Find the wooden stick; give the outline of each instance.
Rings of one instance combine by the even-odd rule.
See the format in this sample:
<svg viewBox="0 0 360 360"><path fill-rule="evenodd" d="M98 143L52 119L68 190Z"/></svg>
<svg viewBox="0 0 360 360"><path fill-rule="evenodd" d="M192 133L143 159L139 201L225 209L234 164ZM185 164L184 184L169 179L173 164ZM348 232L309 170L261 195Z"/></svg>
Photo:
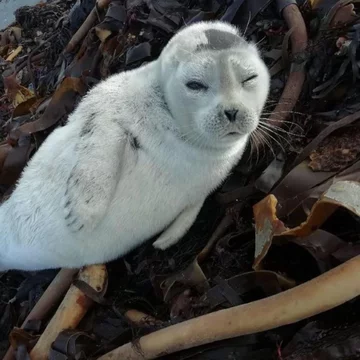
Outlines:
<svg viewBox="0 0 360 360"><path fill-rule="evenodd" d="M135 309L129 309L124 313L124 317L133 325L139 327L147 327L162 326L164 323L154 317Z"/></svg>
<svg viewBox="0 0 360 360"><path fill-rule="evenodd" d="M73 276L80 270L76 269L61 269L46 290L24 321L21 327L22 329L29 320L41 320L45 319L48 315L58 304L63 296L69 288L73 279ZM15 358L14 353L14 349L10 347L2 360L11 360Z"/></svg>
<svg viewBox="0 0 360 360"><path fill-rule="evenodd" d="M142 337L137 341L135 346L130 342L102 356L97 360L109 360L117 359L136 360L153 359L182 350L221 340L268 330L296 322L323 312L340 305L360 295L360 255L343 264L301 285L273 296L250 303L219 311L177 324Z"/></svg>
<svg viewBox="0 0 360 360"><path fill-rule="evenodd" d="M24 321L23 326L30 320L40 320L45 318L54 308L58 303L69 288L74 276L80 269L61 269L46 290L43 295L36 304Z"/></svg>
<svg viewBox="0 0 360 360"><path fill-rule="evenodd" d="M97 10L96 5L91 11L83 23L70 40L68 44L64 50L65 53L69 53L73 51L76 47L85 37L90 30L96 22L98 18ZM102 9L108 6L110 2L110 0L98 0L97 5L98 9Z"/></svg>
<svg viewBox="0 0 360 360"><path fill-rule="evenodd" d="M93 301L89 298L79 289L73 285L72 285L60 305L57 311L49 323L30 354L31 359L36 360L47 360L51 345L61 331L68 329L75 329L93 303ZM96 291L100 293L107 287L107 273L105 265L91 265L79 271L79 280L86 282L89 285Z"/></svg>

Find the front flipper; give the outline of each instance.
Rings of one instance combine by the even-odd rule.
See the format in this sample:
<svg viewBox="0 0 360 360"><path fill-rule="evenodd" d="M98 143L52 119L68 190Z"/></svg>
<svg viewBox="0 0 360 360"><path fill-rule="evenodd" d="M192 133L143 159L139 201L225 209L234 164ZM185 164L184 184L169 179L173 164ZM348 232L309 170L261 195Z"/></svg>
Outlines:
<svg viewBox="0 0 360 360"><path fill-rule="evenodd" d="M107 120L95 121L96 115L92 114L84 123L76 146L74 155L76 162L67 180L64 205L65 211L64 215L67 226L73 231L85 230L90 231L94 229L104 217L119 181L124 160L124 155L128 136L116 120Z"/></svg>
<svg viewBox="0 0 360 360"><path fill-rule="evenodd" d="M203 202L200 202L195 205L189 206L182 212L178 216L171 224L159 237L153 244L154 247L158 249L164 250L177 243L188 231L195 221L203 205Z"/></svg>

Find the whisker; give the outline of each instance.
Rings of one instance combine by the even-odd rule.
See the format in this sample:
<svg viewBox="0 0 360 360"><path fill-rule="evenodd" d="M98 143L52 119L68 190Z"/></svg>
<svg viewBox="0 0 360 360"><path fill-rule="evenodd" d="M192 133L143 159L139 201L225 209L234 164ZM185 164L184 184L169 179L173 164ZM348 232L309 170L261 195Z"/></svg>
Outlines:
<svg viewBox="0 0 360 360"><path fill-rule="evenodd" d="M278 111L274 112L263 112L262 114L266 115L277 114L282 114L284 113L289 114L293 114L305 116L307 116L309 115L304 113L293 111Z"/></svg>
<svg viewBox="0 0 360 360"><path fill-rule="evenodd" d="M263 133L258 132L258 135L262 141L263 146L264 144L264 149L265 151L265 144L268 147L274 157L276 157L276 154L271 143L266 137ZM264 157L266 156L266 152L264 151Z"/></svg>
<svg viewBox="0 0 360 360"><path fill-rule="evenodd" d="M257 129L258 133L257 133L262 139L266 145L267 145L274 156L275 158L276 156L276 155L271 144L268 140L265 135L269 135L266 133L264 133L262 129L258 128Z"/></svg>
<svg viewBox="0 0 360 360"><path fill-rule="evenodd" d="M255 45L259 45L260 43L266 39L266 36L264 37L257 42L256 41Z"/></svg>
<svg viewBox="0 0 360 360"><path fill-rule="evenodd" d="M255 147L256 151L256 159L255 166L258 163L259 159L259 153L258 140L255 138L254 137L255 134L250 134L250 141L251 149L250 156L253 152L253 146ZM252 160L252 158L253 157L249 156L248 160Z"/></svg>
<svg viewBox="0 0 360 360"><path fill-rule="evenodd" d="M251 11L249 11L249 15L246 27L245 28L244 32L243 34L245 38L246 34L246 33L248 29L251 19Z"/></svg>
<svg viewBox="0 0 360 360"><path fill-rule="evenodd" d="M297 128L303 132L304 132L304 128L302 127L298 124L292 121L288 121L274 120L272 118L272 122L277 122L284 123L286 125L290 126L290 125L296 128ZM281 127L276 125L272 124L269 123L269 118L266 118L260 117L259 121L275 127L279 129L283 129Z"/></svg>
<svg viewBox="0 0 360 360"><path fill-rule="evenodd" d="M274 139L274 141L277 141L276 138L270 135L273 134L275 135L284 141L290 146L291 146L291 144L288 140L287 138L282 135L278 134L275 130L264 127L261 127L261 125L259 125L260 128L265 131L268 131L269 133L268 135ZM280 142L277 143L280 145Z"/></svg>
<svg viewBox="0 0 360 360"><path fill-rule="evenodd" d="M262 144L261 140L259 140L258 134L256 134L255 132L250 134L250 142L255 146L256 152L256 160L254 166L255 166L259 163L260 159L260 146L262 146ZM252 161L253 157L251 157L251 154L254 152L251 152L250 156L249 154L248 162L250 159L251 163L250 163L252 167Z"/></svg>
<svg viewBox="0 0 360 360"><path fill-rule="evenodd" d="M267 99L266 103L280 103L280 99L274 99L268 98L270 99ZM293 103L293 101L289 101L288 103ZM283 100L285 100L284 98L282 101L282 103L285 103ZM286 99L290 99L292 98L288 98Z"/></svg>
<svg viewBox="0 0 360 360"><path fill-rule="evenodd" d="M288 122L288 124L292 124L295 125L300 126L300 125L293 121L288 120L274 119L275 121L280 122L287 124ZM269 120L269 117L266 117L260 116L260 119L265 120Z"/></svg>
<svg viewBox="0 0 360 360"><path fill-rule="evenodd" d="M262 128L258 128L260 132L261 132L265 134L271 138L276 144L278 144L281 149L285 152L285 148L282 145L275 137L270 134L270 130L269 132L267 132ZM274 154L274 150L273 152L273 153L276 158L275 152Z"/></svg>
<svg viewBox="0 0 360 360"><path fill-rule="evenodd" d="M284 129L278 126L267 123L260 120L259 122L259 126L261 124L263 126L267 128L270 128L275 131L280 131L280 132L295 136L300 137L304 137L304 135L298 134Z"/></svg>

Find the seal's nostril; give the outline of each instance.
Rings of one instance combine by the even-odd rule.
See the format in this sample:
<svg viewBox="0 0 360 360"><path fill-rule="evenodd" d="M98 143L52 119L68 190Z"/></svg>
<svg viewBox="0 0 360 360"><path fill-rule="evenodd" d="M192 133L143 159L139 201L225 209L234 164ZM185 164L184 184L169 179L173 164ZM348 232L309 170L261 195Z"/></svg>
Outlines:
<svg viewBox="0 0 360 360"><path fill-rule="evenodd" d="M234 109L230 110L225 110L224 112L226 116L230 122L234 122L236 120L236 116L238 112L238 110Z"/></svg>

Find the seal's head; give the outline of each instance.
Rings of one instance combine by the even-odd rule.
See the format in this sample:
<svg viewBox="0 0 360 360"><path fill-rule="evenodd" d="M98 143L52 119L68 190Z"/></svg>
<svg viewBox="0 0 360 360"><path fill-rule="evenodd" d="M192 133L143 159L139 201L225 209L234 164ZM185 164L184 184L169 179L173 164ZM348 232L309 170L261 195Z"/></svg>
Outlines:
<svg viewBox="0 0 360 360"><path fill-rule="evenodd" d="M181 134L190 141L196 142L204 146L219 148L231 146L237 141L247 139L249 134L255 130L268 95L270 79L266 66L262 60L255 45L247 42L232 25L219 21L214 22L200 22L189 26L180 31L173 37L162 51L159 60L162 85L166 102Z"/></svg>

